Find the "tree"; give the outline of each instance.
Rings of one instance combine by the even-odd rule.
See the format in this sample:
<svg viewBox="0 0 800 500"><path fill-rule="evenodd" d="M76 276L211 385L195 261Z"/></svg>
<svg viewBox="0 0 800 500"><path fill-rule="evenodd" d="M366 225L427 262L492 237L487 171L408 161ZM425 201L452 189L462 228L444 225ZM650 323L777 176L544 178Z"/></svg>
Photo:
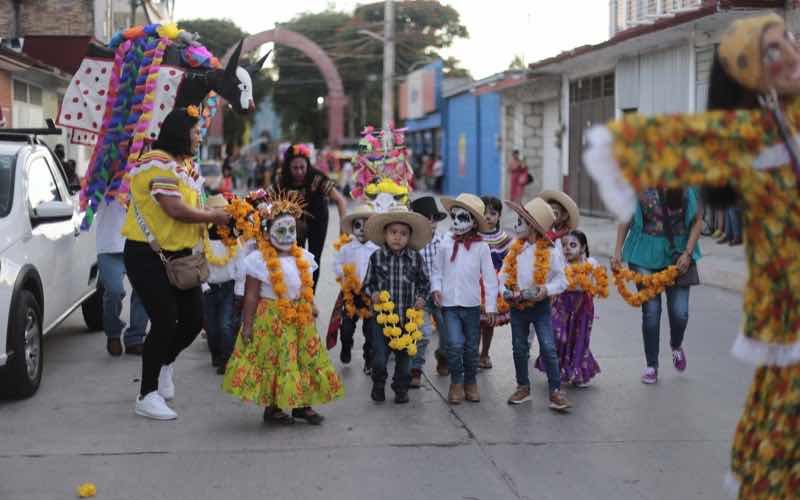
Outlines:
<svg viewBox="0 0 800 500"><path fill-rule="evenodd" d="M366 124L379 124L381 117L383 43L359 31L366 30L382 36L384 2L376 2L360 6L351 14L330 9L322 12L301 14L280 27L299 32L319 44L334 61L340 73L350 105L348 109L355 133ZM275 83L275 105L282 118L283 127L295 140L311 140L319 145L327 136L326 110L318 108L317 98L328 93L319 70L305 55L293 49L277 46L275 60L280 77ZM396 74L403 75L413 66L438 57L437 51L451 45L456 38L469 36L466 28L460 23L458 11L435 0L396 2ZM455 58L446 58L445 73L451 76L468 75Z"/></svg>
<svg viewBox="0 0 800 500"><path fill-rule="evenodd" d="M200 37L200 41L215 56L222 59L229 48L249 35L231 21L227 19L198 19L179 22L179 27L188 31L198 33ZM222 108L224 113L223 128L223 135L226 144L241 145L246 131L252 123L252 116L242 116L226 107ZM254 102L258 103L270 92L271 82L261 71L259 73L253 76L253 86ZM247 61L242 61L242 66Z"/></svg>
<svg viewBox="0 0 800 500"><path fill-rule="evenodd" d="M525 63L523 58L521 54L516 54L512 60L509 66L509 69L512 70L522 69L526 69L527 65Z"/></svg>

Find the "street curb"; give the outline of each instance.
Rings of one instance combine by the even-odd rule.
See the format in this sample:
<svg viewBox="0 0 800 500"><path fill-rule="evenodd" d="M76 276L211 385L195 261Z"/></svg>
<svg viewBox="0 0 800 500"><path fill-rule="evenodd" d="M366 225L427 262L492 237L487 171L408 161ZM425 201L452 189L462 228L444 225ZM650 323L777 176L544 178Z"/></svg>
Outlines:
<svg viewBox="0 0 800 500"><path fill-rule="evenodd" d="M714 262L713 257L707 257L702 259L698 263L698 272L700 276L701 284L734 292L741 293L744 291L746 280L746 269L741 271L732 271L728 270ZM606 242L600 242L595 244L590 244L590 251L592 256L610 258L614 255L612 246Z"/></svg>

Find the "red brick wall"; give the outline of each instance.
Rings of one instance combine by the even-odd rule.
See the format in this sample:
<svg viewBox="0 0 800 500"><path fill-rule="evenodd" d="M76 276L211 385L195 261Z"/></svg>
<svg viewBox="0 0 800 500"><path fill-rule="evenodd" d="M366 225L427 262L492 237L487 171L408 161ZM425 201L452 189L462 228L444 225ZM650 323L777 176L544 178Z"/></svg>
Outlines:
<svg viewBox="0 0 800 500"><path fill-rule="evenodd" d="M91 36L94 32L94 4L93 0L27 0L21 3L20 15L22 36L33 35L80 35ZM14 35L14 12L12 0L0 0L0 37L10 37Z"/></svg>

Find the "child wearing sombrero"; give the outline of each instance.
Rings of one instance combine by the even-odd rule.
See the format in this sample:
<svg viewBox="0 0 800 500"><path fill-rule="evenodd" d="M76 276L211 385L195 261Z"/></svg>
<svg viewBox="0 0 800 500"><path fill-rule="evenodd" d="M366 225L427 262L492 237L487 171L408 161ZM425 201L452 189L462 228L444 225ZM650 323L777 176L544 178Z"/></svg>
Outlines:
<svg viewBox="0 0 800 500"><path fill-rule="evenodd" d="M341 221L341 228L344 233L350 234L354 237L336 252L334 272L343 289L348 288L348 294L353 296L343 300L340 315L341 320L339 330L342 345L340 355L340 359L343 364L349 364L351 360L351 351L354 341L354 334L358 321L362 319L362 333L365 339L363 350L365 365L364 372L369 374L371 362L370 334L368 318L364 316L363 312L367 304L362 293L362 286L372 253L379 249L378 245L366 239L366 223L368 219L374 212L368 205L361 205L356 208ZM345 280L356 280L355 289L349 290Z"/></svg>
<svg viewBox="0 0 800 500"><path fill-rule="evenodd" d="M578 227L580 219L580 213L577 205L571 197L562 191L550 190L546 190L541 192L538 196L550 205L555 215L555 220L552 228L547 235L555 243L557 247L561 247L560 239Z"/></svg>
<svg viewBox="0 0 800 500"><path fill-rule="evenodd" d="M381 292L388 292L401 326L406 324L406 312L408 308L422 309L430 293L430 282L420 250L429 242L432 236L431 224L424 216L410 211L405 206L394 206L386 212L373 215L367 220L366 233L368 239L381 247L371 255L362 290L372 298L373 304L380 302ZM371 397L376 402L385 402L385 384L387 377L386 367L390 352L389 340L384 335L373 316L371 323L373 357L371 374L373 382ZM406 349L395 350L395 370L392 388L395 393L395 403L402 404L409 402L408 391L410 380L410 357Z"/></svg>
<svg viewBox="0 0 800 500"><path fill-rule="evenodd" d="M442 204L453 220L451 231L444 239L434 263L432 283L432 292L435 303L442 308L447 338L447 351L451 380L448 397L449 404L459 404L465 399L471 402L480 401L476 375L478 371L481 307L481 279L486 293L485 311L492 326L497 308L498 282L488 244L482 240L479 232L486 232L491 228L484 217L485 207L483 202L477 195L462 193L455 199L445 197L441 199Z"/></svg>
<svg viewBox="0 0 800 500"><path fill-rule="evenodd" d="M500 280L504 297L511 307L512 348L517 382L517 389L508 400L508 404L520 404L530 400L529 358L530 344L530 326L534 326L547 374L549 390L549 408L558 411L566 411L571 405L561 390L561 381L559 364L552 327L550 298L563 292L569 286L565 274L565 264L562 252L557 250L547 235L555 221L555 214L547 202L540 198L535 198L523 206L514 202L506 201L507 205L518 214L516 229L517 235L528 234L515 241L504 261L500 274Z"/></svg>

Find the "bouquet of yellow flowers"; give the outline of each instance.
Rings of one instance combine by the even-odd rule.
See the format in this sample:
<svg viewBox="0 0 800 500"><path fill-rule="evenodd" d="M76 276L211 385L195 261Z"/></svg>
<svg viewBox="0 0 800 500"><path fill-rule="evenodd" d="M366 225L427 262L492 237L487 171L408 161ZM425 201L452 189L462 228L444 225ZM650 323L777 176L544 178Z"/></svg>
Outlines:
<svg viewBox="0 0 800 500"><path fill-rule="evenodd" d="M400 321L400 317L395 311L395 303L391 301L391 297L388 291L383 291L379 293L379 301L373 307L377 313L376 320L378 324L383 326L383 332L384 336L390 339L389 347L394 350L406 350L409 356L415 356L417 353L417 347L416 343L422 339L422 332L418 329L422 326L424 319L423 312L414 308L408 308L405 313L405 318L406 322L401 329L399 325Z"/></svg>

